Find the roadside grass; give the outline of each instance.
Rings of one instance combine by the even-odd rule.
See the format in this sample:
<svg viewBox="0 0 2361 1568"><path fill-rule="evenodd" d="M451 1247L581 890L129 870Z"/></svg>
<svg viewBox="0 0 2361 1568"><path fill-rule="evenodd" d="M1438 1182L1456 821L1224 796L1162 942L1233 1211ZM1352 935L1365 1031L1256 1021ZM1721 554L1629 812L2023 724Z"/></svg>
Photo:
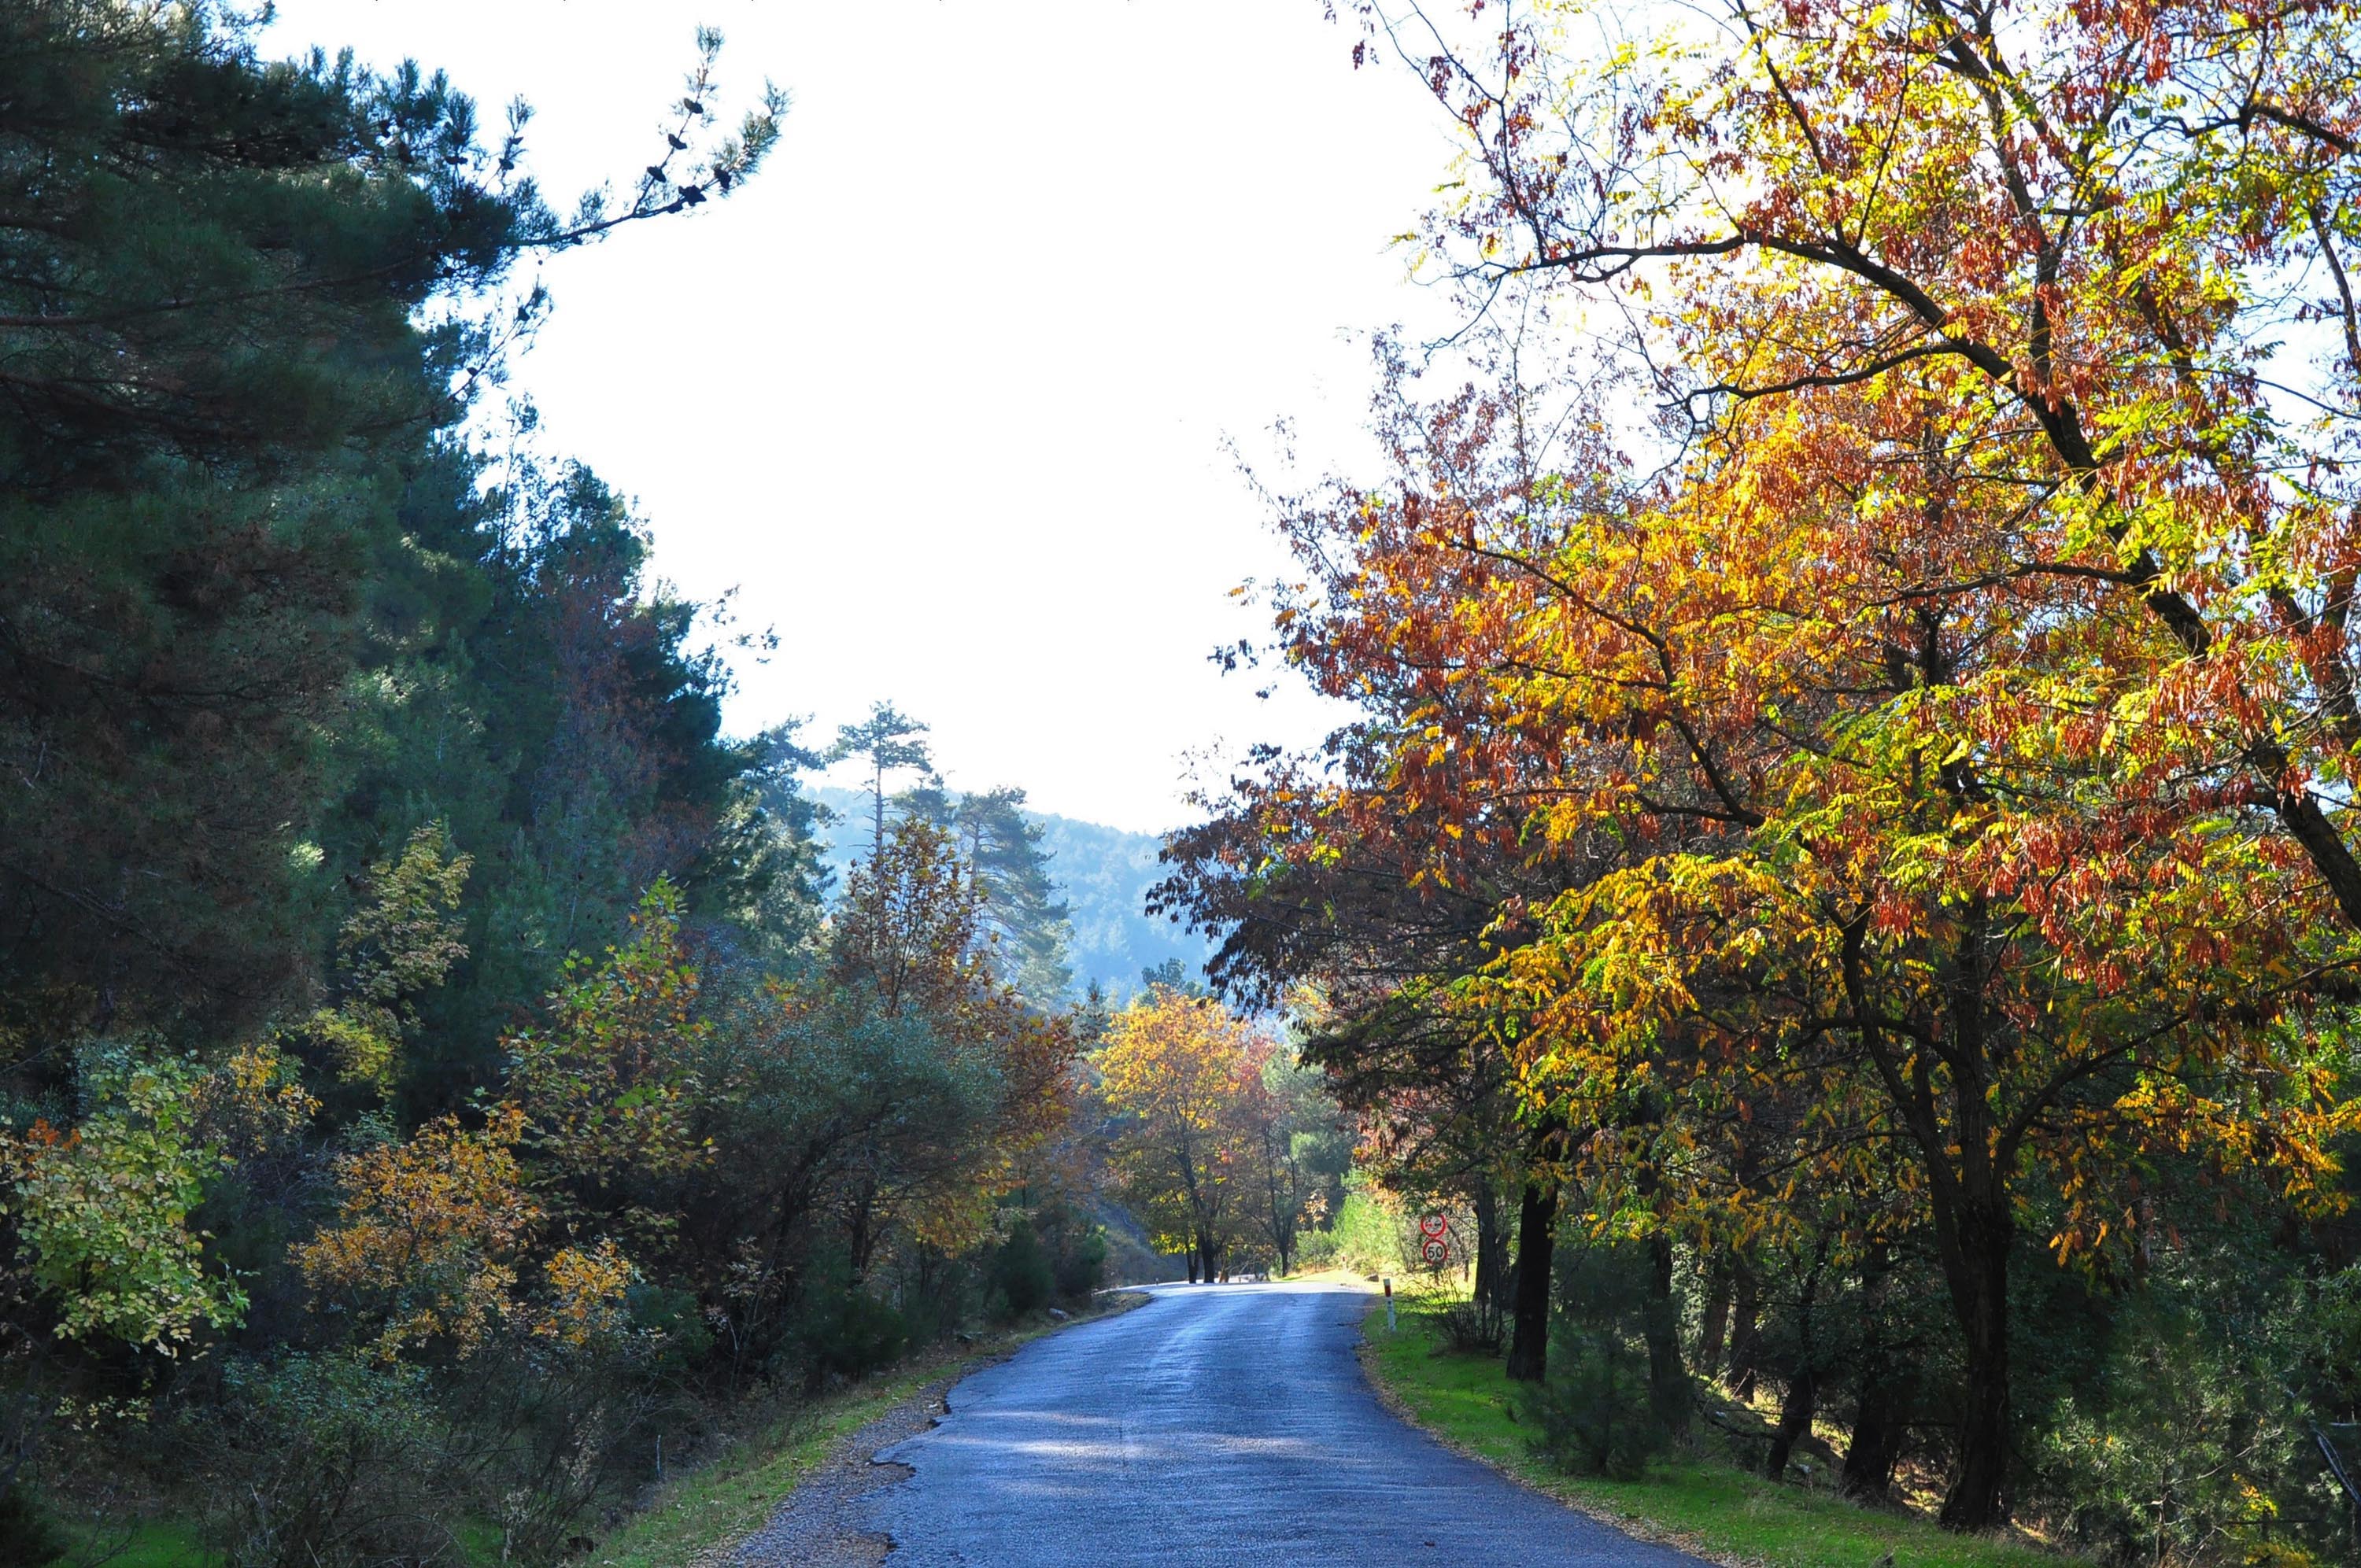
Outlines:
<svg viewBox="0 0 2361 1568"><path fill-rule="evenodd" d="M104 1568L183 1568L203 1562L206 1557L192 1530L180 1521L169 1519L145 1519L111 1528L80 1528L70 1530L68 1552L62 1562L66 1568L100 1565Z"/></svg>
<svg viewBox="0 0 2361 1568"><path fill-rule="evenodd" d="M1568 1475L1532 1450L1532 1429L1519 1419L1512 1389L1498 1358L1451 1353L1431 1314L1413 1308L1400 1313L1399 1332L1388 1333L1381 1305L1374 1304L1363 1322L1364 1362L1374 1382L1407 1417L1446 1442L1519 1480L1631 1532L1721 1560L1786 1568L2057 1568L2073 1561L2021 1541L1955 1536L1922 1518L1867 1508L1807 1486L1773 1484L1725 1463L1695 1459L1658 1464L1642 1479L1628 1482Z"/></svg>
<svg viewBox="0 0 2361 1568"><path fill-rule="evenodd" d="M750 1429L714 1460L660 1487L650 1503L603 1541L586 1560L598 1568L687 1568L717 1560L721 1551L762 1528L799 1483L848 1435L887 1412L933 1381L961 1376L1041 1336L1142 1305L1148 1296L1115 1291L1065 1322L1049 1321L980 1337L973 1344L906 1363L871 1381L798 1404L785 1414L750 1422Z"/></svg>

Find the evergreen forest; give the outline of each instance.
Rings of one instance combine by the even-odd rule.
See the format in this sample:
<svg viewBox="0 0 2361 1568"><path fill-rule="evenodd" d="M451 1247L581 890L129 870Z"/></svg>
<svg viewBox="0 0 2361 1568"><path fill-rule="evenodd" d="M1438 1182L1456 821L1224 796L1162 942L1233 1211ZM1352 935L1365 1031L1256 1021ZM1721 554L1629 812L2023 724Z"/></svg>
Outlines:
<svg viewBox="0 0 2361 1568"><path fill-rule="evenodd" d="M551 455L504 377L551 306L524 264L741 197L775 153L785 97L731 71L718 33L682 31L683 88L658 114L652 163L570 203L533 181L523 105L493 118L439 72L260 51L256 19L204 5L14 0L0 13L0 1561L354 1564L559 1562L626 1519L654 1481L729 1448L748 1423L988 1327L1085 1306L1109 1269L1159 1273L1150 1236L1108 1197L1103 1109L1083 1064L1110 1013L1071 972L1068 913L1020 790L955 796L936 786L923 726L885 706L832 737L725 731L732 661L760 642L658 583L645 521L585 462ZM862 767L876 785L836 822L806 783L830 761Z"/></svg>

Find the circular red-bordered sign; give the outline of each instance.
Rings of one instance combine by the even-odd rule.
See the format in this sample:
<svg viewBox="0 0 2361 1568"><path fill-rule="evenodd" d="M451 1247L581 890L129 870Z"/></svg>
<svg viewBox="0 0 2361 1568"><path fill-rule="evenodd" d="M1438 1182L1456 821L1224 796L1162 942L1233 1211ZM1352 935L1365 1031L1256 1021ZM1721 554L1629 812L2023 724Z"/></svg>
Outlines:
<svg viewBox="0 0 2361 1568"><path fill-rule="evenodd" d="M1446 1234L1447 1223L1444 1217L1438 1213L1430 1213L1422 1218L1419 1223L1422 1233L1430 1239L1440 1239Z"/></svg>
<svg viewBox="0 0 2361 1568"><path fill-rule="evenodd" d="M1441 1238L1430 1236L1425 1242L1422 1250L1425 1261L1431 1265L1440 1266L1447 1260L1449 1249L1446 1242Z"/></svg>

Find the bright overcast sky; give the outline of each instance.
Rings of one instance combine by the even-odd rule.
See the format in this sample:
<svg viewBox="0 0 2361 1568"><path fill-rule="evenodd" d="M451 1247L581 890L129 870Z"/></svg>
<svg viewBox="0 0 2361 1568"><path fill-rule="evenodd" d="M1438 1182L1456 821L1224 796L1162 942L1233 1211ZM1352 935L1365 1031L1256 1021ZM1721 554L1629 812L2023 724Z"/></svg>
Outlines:
<svg viewBox="0 0 2361 1568"><path fill-rule="evenodd" d="M652 520L660 575L697 598L737 587L740 620L775 627L781 644L764 665L741 662L730 722L741 733L807 713L819 738L882 696L932 724L938 756L955 787L1025 786L1040 808L1145 830L1182 821L1183 753L1313 738L1329 720L1308 697L1259 703L1248 675L1220 676L1207 652L1263 629L1226 591L1284 565L1223 442L1268 454L1273 420L1292 417L1307 468L1353 461L1370 379L1364 333L1390 323L1439 323L1445 302L1406 280L1407 254L1389 244L1426 204L1448 159L1447 126L1399 69L1352 70L1349 34L1310 0L280 0L271 49L351 44L365 61L444 67L496 126L511 96L532 101L531 163L555 201L651 161L657 113L676 97L699 21L724 30L723 95L734 116L766 74L794 94L781 148L752 186L689 219L644 224L546 266L557 312L517 371L554 452L586 458Z"/></svg>

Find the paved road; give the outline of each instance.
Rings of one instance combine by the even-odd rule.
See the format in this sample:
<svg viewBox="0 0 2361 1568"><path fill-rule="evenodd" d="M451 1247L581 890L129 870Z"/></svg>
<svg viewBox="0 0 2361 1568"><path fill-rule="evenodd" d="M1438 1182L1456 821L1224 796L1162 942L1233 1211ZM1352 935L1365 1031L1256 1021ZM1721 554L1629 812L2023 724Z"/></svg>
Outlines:
<svg viewBox="0 0 2361 1568"><path fill-rule="evenodd" d="M1394 1568L1424 1563L1562 1568L1703 1568L1693 1557L1631 1540L1448 1452L1383 1409L1368 1388L1353 1354L1367 1296L1334 1286L1158 1287L1148 1306L1046 1338L954 1387L943 1423L876 1456L913 1467L910 1478L870 1496L866 1524L892 1539L891 1568L1037 1568L1294 1563Z"/></svg>

